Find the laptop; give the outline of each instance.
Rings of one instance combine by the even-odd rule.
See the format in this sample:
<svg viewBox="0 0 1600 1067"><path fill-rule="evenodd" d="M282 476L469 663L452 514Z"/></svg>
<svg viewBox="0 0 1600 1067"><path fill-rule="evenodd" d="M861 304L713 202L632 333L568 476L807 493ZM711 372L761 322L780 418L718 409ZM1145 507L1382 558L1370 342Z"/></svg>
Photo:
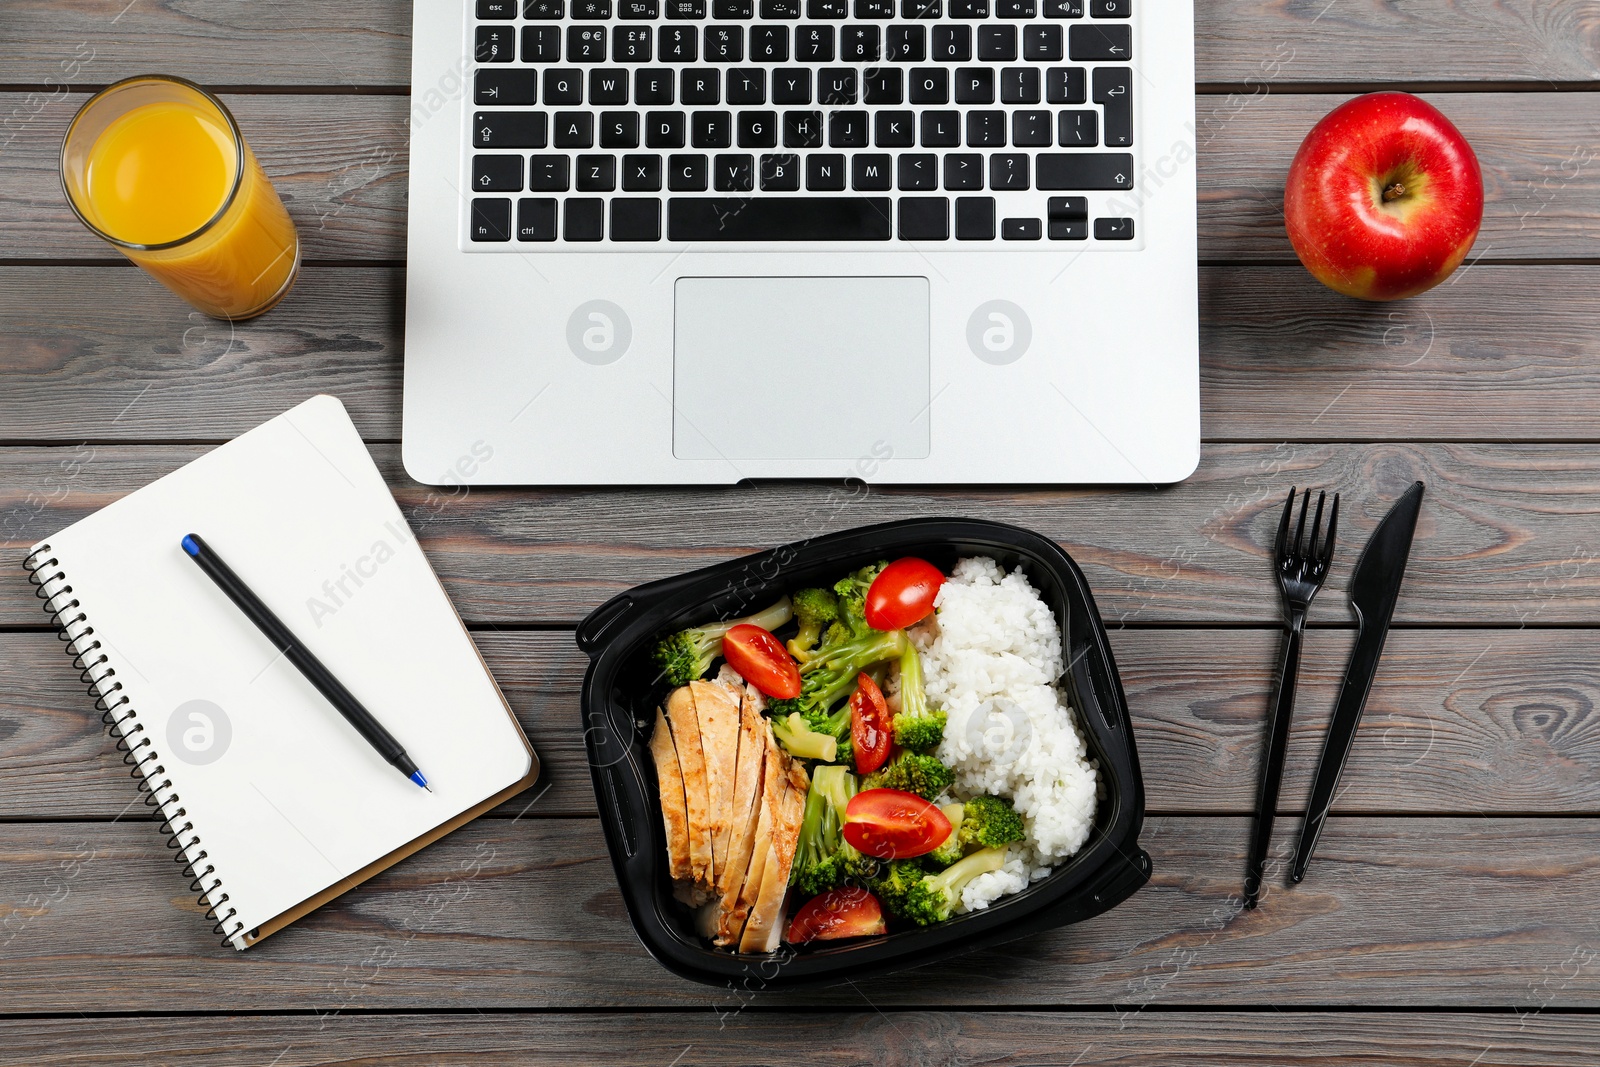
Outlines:
<svg viewBox="0 0 1600 1067"><path fill-rule="evenodd" d="M698 484L774 478L851 478L880 483L1173 483L1197 467L1199 436L1193 0L415 0L402 461L411 476L427 484Z"/></svg>

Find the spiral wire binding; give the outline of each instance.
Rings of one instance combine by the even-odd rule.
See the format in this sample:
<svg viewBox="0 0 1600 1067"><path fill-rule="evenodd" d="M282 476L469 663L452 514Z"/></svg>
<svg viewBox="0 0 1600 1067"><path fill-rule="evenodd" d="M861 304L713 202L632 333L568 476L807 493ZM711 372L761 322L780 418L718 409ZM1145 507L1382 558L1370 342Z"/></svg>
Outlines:
<svg viewBox="0 0 1600 1067"><path fill-rule="evenodd" d="M189 890L198 894L198 903L206 908L205 917L214 923L213 934L223 935L222 947L231 947L245 926L238 921L230 931L227 924L237 915L237 909L221 910L230 900L213 865L200 866L208 856L185 811L150 737L128 697L83 610L47 542L31 553L24 562L35 596L44 602L41 609L49 616L81 680L95 700L94 706L130 773L145 805L150 808L169 849L176 851L175 862L181 865L182 877L191 879Z"/></svg>

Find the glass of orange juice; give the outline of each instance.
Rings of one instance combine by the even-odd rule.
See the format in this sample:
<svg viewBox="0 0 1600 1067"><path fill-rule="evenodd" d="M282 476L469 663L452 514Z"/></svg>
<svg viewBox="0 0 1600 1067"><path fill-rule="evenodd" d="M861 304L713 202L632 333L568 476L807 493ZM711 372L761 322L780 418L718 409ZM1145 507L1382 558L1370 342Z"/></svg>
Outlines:
<svg viewBox="0 0 1600 1067"><path fill-rule="evenodd" d="M261 314L276 304L292 287L299 267L299 243L295 227L228 110L214 97L192 83L173 77L139 76L111 84L84 104L66 132L60 161L67 200L85 225L198 309L213 317L238 320Z"/></svg>

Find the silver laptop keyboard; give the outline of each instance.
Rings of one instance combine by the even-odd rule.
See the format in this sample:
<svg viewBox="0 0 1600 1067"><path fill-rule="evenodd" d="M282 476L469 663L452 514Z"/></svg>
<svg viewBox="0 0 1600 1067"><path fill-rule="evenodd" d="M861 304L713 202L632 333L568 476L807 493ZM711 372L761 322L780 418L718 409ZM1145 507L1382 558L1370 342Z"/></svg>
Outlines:
<svg viewBox="0 0 1600 1067"><path fill-rule="evenodd" d="M1135 186L1134 0L472 0L468 47L474 59L464 222L470 248L727 242L1103 242L1133 242L1137 214L1114 194Z"/></svg>

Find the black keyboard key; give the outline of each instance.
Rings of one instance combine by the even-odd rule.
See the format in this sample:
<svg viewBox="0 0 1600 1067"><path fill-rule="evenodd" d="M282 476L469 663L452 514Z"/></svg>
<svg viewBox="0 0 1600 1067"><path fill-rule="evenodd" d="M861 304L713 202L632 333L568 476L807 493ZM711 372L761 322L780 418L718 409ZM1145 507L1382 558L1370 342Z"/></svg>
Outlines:
<svg viewBox="0 0 1600 1067"><path fill-rule="evenodd" d="M863 73L863 102L867 104L899 104L903 102L902 70L898 68L868 68Z"/></svg>
<svg viewBox="0 0 1600 1067"><path fill-rule="evenodd" d="M1131 27L1123 24L1079 24L1071 27L1069 33L1069 57L1073 62L1092 61L1110 61L1125 62L1131 60Z"/></svg>
<svg viewBox="0 0 1600 1067"><path fill-rule="evenodd" d="M478 192L519 191L523 190L523 157L519 155L474 155L472 169L472 190Z"/></svg>
<svg viewBox="0 0 1600 1067"><path fill-rule="evenodd" d="M1006 143L1006 112L997 110L972 110L966 114L966 142L969 147L1003 147Z"/></svg>
<svg viewBox="0 0 1600 1067"><path fill-rule="evenodd" d="M812 20L829 19L842 19L848 17L848 9L847 0L807 0L807 17Z"/></svg>
<svg viewBox="0 0 1600 1067"><path fill-rule="evenodd" d="M684 105L713 105L720 102L720 84L719 73L715 69L697 68L682 71L680 99Z"/></svg>
<svg viewBox="0 0 1600 1067"><path fill-rule="evenodd" d="M752 62L774 63L785 62L789 59L788 26L756 26L751 28L749 38L749 54Z"/></svg>
<svg viewBox="0 0 1600 1067"><path fill-rule="evenodd" d="M721 20L746 20L754 17L754 7L753 0L712 0L712 12L713 18Z"/></svg>
<svg viewBox="0 0 1600 1067"><path fill-rule="evenodd" d="M1127 190L1133 187L1133 155L1125 153L1040 153L1036 158L1037 184L1040 189L1055 190Z"/></svg>
<svg viewBox="0 0 1600 1067"><path fill-rule="evenodd" d="M1091 16L1095 18L1130 18L1132 13L1132 0L1091 0Z"/></svg>
<svg viewBox="0 0 1600 1067"><path fill-rule="evenodd" d="M1041 100L1040 79L1040 71L1034 67L1009 67L1001 71L1001 102L1011 104L1036 104Z"/></svg>
<svg viewBox="0 0 1600 1067"><path fill-rule="evenodd" d="M1087 101L1087 77L1085 69L1080 67L1057 67L1047 69L1045 76L1047 102L1054 104L1081 104Z"/></svg>
<svg viewBox="0 0 1600 1067"><path fill-rule="evenodd" d="M960 154L947 154L944 158L944 189L949 190L969 190L982 189L984 185L984 164L982 155L974 153L962 153Z"/></svg>
<svg viewBox="0 0 1600 1067"><path fill-rule="evenodd" d="M1006 218L1002 224L1002 236L1004 240L1013 241L1018 240L1035 241L1041 239L1042 229L1039 219L1032 218Z"/></svg>
<svg viewBox="0 0 1600 1067"><path fill-rule="evenodd" d="M886 241L891 238L891 200L886 197L774 197L729 199L705 198L672 198L668 204L668 239L676 242L745 241Z"/></svg>
<svg viewBox="0 0 1600 1067"><path fill-rule="evenodd" d="M568 69L545 69L544 74L544 90L545 104L553 106L582 104L583 87L583 78L579 71Z"/></svg>
<svg viewBox="0 0 1600 1067"><path fill-rule="evenodd" d="M762 68L734 68L727 71L726 84L726 96L728 104L745 105L757 105L766 103L766 74Z"/></svg>
<svg viewBox="0 0 1600 1067"><path fill-rule="evenodd" d="M922 241L947 240L949 236L949 200L944 197L912 197L900 199L898 206L898 222L897 235L901 240Z"/></svg>
<svg viewBox="0 0 1600 1067"><path fill-rule="evenodd" d="M848 25L841 28L840 37L840 59L844 62L874 62L880 58L880 27L873 25Z"/></svg>
<svg viewBox="0 0 1600 1067"><path fill-rule="evenodd" d="M707 26L704 31L703 55L706 62L740 62L743 58L743 28L739 26Z"/></svg>
<svg viewBox="0 0 1600 1067"><path fill-rule="evenodd" d="M991 197L960 197L955 199L955 235L957 240L974 240L993 241L996 235L995 222L995 200Z"/></svg>
<svg viewBox="0 0 1600 1067"><path fill-rule="evenodd" d="M953 110L930 110L920 113L920 144L925 147L951 147L960 145L960 113Z"/></svg>
<svg viewBox="0 0 1600 1067"><path fill-rule="evenodd" d="M1024 27L1022 31L1023 58L1032 61L1060 61L1064 56L1062 27L1046 24Z"/></svg>
<svg viewBox="0 0 1600 1067"><path fill-rule="evenodd" d="M801 68L787 68L772 72L772 102L776 104L811 104L811 73L809 69Z"/></svg>
<svg viewBox="0 0 1600 1067"><path fill-rule="evenodd" d="M876 112L874 116L875 127L874 136L874 144L879 147L908 147L914 145L914 112L894 110Z"/></svg>
<svg viewBox="0 0 1600 1067"><path fill-rule="evenodd" d="M553 120L553 148L588 148L593 146L593 113L588 111L576 112L555 112Z"/></svg>
<svg viewBox="0 0 1600 1067"><path fill-rule="evenodd" d="M601 148L637 148L640 142L640 120L637 112L606 111L601 114L599 143Z"/></svg>
<svg viewBox="0 0 1600 1067"><path fill-rule="evenodd" d="M571 11L571 18L575 20L596 21L610 20L612 13L612 7L611 0L572 0Z"/></svg>
<svg viewBox="0 0 1600 1067"><path fill-rule="evenodd" d="M672 104L674 99L673 72L667 68L638 69L635 73L635 84L634 99L636 104L643 105Z"/></svg>
<svg viewBox="0 0 1600 1067"><path fill-rule="evenodd" d="M949 101L948 71L942 68L916 68L910 71L909 81L910 85L909 97L912 104L943 104Z"/></svg>
<svg viewBox="0 0 1600 1067"><path fill-rule="evenodd" d="M1035 0L995 0L996 17L1003 19L1020 20L1035 18L1036 13L1036 5Z"/></svg>
<svg viewBox="0 0 1600 1067"><path fill-rule="evenodd" d="M686 117L683 112L651 111L645 115L645 145L651 148L680 148L686 145Z"/></svg>
<svg viewBox="0 0 1600 1067"><path fill-rule="evenodd" d="M892 186L892 157L886 154L857 154L852 157L852 188L858 191L878 191L889 190Z"/></svg>
<svg viewBox="0 0 1600 1067"><path fill-rule="evenodd" d="M723 148L732 146L732 121L730 113L720 111L712 112L703 111L692 114L692 145L697 148Z"/></svg>
<svg viewBox="0 0 1600 1067"><path fill-rule="evenodd" d="M754 190L754 170L753 157L748 154L724 154L715 157L713 168L713 182L716 191L733 192L746 192Z"/></svg>
<svg viewBox="0 0 1600 1067"><path fill-rule="evenodd" d="M926 27L918 25L897 25L888 27L886 38L886 60L898 62L924 62L927 57L926 51L927 47Z"/></svg>
<svg viewBox="0 0 1600 1067"><path fill-rule="evenodd" d="M1104 107L1104 140L1107 147L1126 147L1132 145L1133 137L1132 71L1126 67L1097 67L1093 76L1093 100Z"/></svg>
<svg viewBox="0 0 1600 1067"><path fill-rule="evenodd" d="M830 154L810 153L805 156L807 173L806 184L807 190L824 191L842 191L846 188L845 169L845 157L841 154Z"/></svg>
<svg viewBox="0 0 1600 1067"><path fill-rule="evenodd" d="M1053 136L1051 112L1043 110L1019 110L1012 113L1012 144L1017 147L1048 147L1052 144Z"/></svg>
<svg viewBox="0 0 1600 1067"><path fill-rule="evenodd" d="M978 27L978 59L985 61L1014 61L1017 57L1016 27L1007 25L990 25Z"/></svg>
<svg viewBox="0 0 1600 1067"><path fill-rule="evenodd" d="M652 32L648 26L615 26L613 30L613 39L612 48L614 61L619 62L636 63L649 62L652 58Z"/></svg>
<svg viewBox="0 0 1600 1067"><path fill-rule="evenodd" d="M662 160L659 155L649 154L629 154L623 156L621 162L621 186L624 191L659 191L662 186Z"/></svg>
<svg viewBox="0 0 1600 1067"><path fill-rule="evenodd" d="M556 240L558 235L557 218L557 200L553 198L522 198L517 203L517 240L531 242L551 242Z"/></svg>
<svg viewBox="0 0 1600 1067"><path fill-rule="evenodd" d="M704 155L679 154L670 156L668 160L668 189L675 191L705 191L708 186L709 165L708 158Z"/></svg>
<svg viewBox="0 0 1600 1067"><path fill-rule="evenodd" d="M805 26L797 28L795 39L795 57L798 61L816 63L834 61L834 31L832 26Z"/></svg>
<svg viewBox="0 0 1600 1067"><path fill-rule="evenodd" d="M561 52L561 32L559 27L549 26L525 26L522 30L521 52L523 63L547 63L560 61Z"/></svg>
<svg viewBox="0 0 1600 1067"><path fill-rule="evenodd" d="M902 0L901 7L901 17L907 19L914 19L925 20L938 19L942 17L942 0Z"/></svg>
<svg viewBox="0 0 1600 1067"><path fill-rule="evenodd" d="M530 105L537 102L537 72L530 70L519 70L490 68L478 70L475 74L474 85L474 102L481 105Z"/></svg>
<svg viewBox="0 0 1600 1067"><path fill-rule="evenodd" d="M524 18L533 21L553 21L563 19L565 10L563 0L526 0L523 9Z"/></svg>
<svg viewBox="0 0 1600 1067"><path fill-rule="evenodd" d="M698 57L698 32L692 27L662 26L659 31L658 43L659 58L664 62L694 62Z"/></svg>
<svg viewBox="0 0 1600 1067"><path fill-rule="evenodd" d="M616 198L611 201L611 240L615 242L636 241L642 242L659 241L661 237L661 201L655 198Z"/></svg>
<svg viewBox="0 0 1600 1067"><path fill-rule="evenodd" d="M478 148L512 149L517 148L545 148L547 141L546 115L542 112L479 112L474 114L472 122L473 147Z"/></svg>
<svg viewBox="0 0 1600 1067"><path fill-rule="evenodd" d="M1085 197L1052 197L1048 199L1047 211L1048 235L1051 240L1086 240L1088 236L1088 203Z"/></svg>
<svg viewBox="0 0 1600 1067"><path fill-rule="evenodd" d="M796 19L800 17L801 7L800 0L761 0L760 11L762 19Z"/></svg>
<svg viewBox="0 0 1600 1067"><path fill-rule="evenodd" d="M1094 224L1094 235L1096 240L1115 241L1130 241L1134 239L1134 221L1130 218L1097 218Z"/></svg>
<svg viewBox="0 0 1600 1067"><path fill-rule="evenodd" d="M992 154L990 160L989 187L994 190L1027 190L1029 186L1029 156L1025 154Z"/></svg>
<svg viewBox="0 0 1600 1067"><path fill-rule="evenodd" d="M795 154L764 154L760 161L760 188L764 191L798 191L800 187L800 157Z"/></svg>
<svg viewBox="0 0 1600 1067"><path fill-rule="evenodd" d="M666 17L675 20L697 20L704 19L706 15L706 0L664 0Z"/></svg>
<svg viewBox="0 0 1600 1067"><path fill-rule="evenodd" d="M990 0L948 0L949 10L949 17L953 19L984 19L990 16Z"/></svg>
<svg viewBox="0 0 1600 1067"><path fill-rule="evenodd" d="M944 62L966 62L972 59L971 42L971 28L966 26L943 26L934 26L932 38L933 43L932 56L934 60Z"/></svg>
<svg viewBox="0 0 1600 1067"><path fill-rule="evenodd" d="M776 113L769 111L740 111L738 115L738 143L740 147L757 148L766 148L775 147L777 143L778 125Z"/></svg>
<svg viewBox="0 0 1600 1067"><path fill-rule="evenodd" d="M515 32L512 27L490 26L479 26L475 32L475 60L479 63L509 63L515 59ZM506 211L509 220L509 201L506 201Z"/></svg>
<svg viewBox="0 0 1600 1067"><path fill-rule="evenodd" d="M1083 0L1043 0L1045 18L1058 19L1074 19L1083 17L1084 13Z"/></svg>
<svg viewBox="0 0 1600 1067"><path fill-rule="evenodd" d="M867 113L863 111L832 111L828 117L829 135L828 142L831 147L840 148L858 148L867 146Z"/></svg>
<svg viewBox="0 0 1600 1067"><path fill-rule="evenodd" d="M822 113L818 111L787 111L783 117L783 142L785 147L802 148L820 147L823 142L823 122Z"/></svg>
<svg viewBox="0 0 1600 1067"><path fill-rule="evenodd" d="M855 0L854 7L854 17L858 19L889 19L894 17L894 0Z"/></svg>
<svg viewBox="0 0 1600 1067"><path fill-rule="evenodd" d="M613 105L626 104L628 95L628 76L626 71L619 69L597 69L590 70L589 85L589 103L596 105Z"/></svg>
<svg viewBox="0 0 1600 1067"><path fill-rule="evenodd" d="M564 202L564 236L567 241L596 242L603 238L604 200L599 198L572 198Z"/></svg>
<svg viewBox="0 0 1600 1067"><path fill-rule="evenodd" d="M844 68L828 68L818 72L818 87L819 103L833 105L854 104L857 100L857 79L855 70Z"/></svg>
<svg viewBox="0 0 1600 1067"><path fill-rule="evenodd" d="M471 207L470 232L471 240L475 242L509 242L511 235L511 201L507 198L474 198Z"/></svg>
<svg viewBox="0 0 1600 1067"><path fill-rule="evenodd" d="M658 17L658 5L656 0L619 0L618 7L618 17L625 20L636 21L644 21L653 20Z"/></svg>
<svg viewBox="0 0 1600 1067"><path fill-rule="evenodd" d="M1064 110L1059 113L1058 124L1058 142L1061 147L1094 147L1099 144L1098 131L1098 113L1093 110Z"/></svg>
<svg viewBox="0 0 1600 1067"><path fill-rule="evenodd" d="M570 158L565 155L535 155L529 159L529 190L543 192L562 192L568 190L570 182L569 173Z"/></svg>
<svg viewBox="0 0 1600 1067"><path fill-rule="evenodd" d="M907 153L897 157L897 178L898 188L903 191L921 191L936 190L938 186L938 158L935 154Z"/></svg>
<svg viewBox="0 0 1600 1067"><path fill-rule="evenodd" d="M616 158L610 155L578 155L575 162L576 178L575 187L578 191L595 192L609 192L615 190L616 178Z"/></svg>
<svg viewBox="0 0 1600 1067"><path fill-rule="evenodd" d="M995 101L993 68L973 68L958 68L955 72L955 102L961 104L991 104Z"/></svg>
<svg viewBox="0 0 1600 1067"><path fill-rule="evenodd" d="M515 0L476 0L476 17L480 20L511 20L516 18L517 12L517 5Z"/></svg>

